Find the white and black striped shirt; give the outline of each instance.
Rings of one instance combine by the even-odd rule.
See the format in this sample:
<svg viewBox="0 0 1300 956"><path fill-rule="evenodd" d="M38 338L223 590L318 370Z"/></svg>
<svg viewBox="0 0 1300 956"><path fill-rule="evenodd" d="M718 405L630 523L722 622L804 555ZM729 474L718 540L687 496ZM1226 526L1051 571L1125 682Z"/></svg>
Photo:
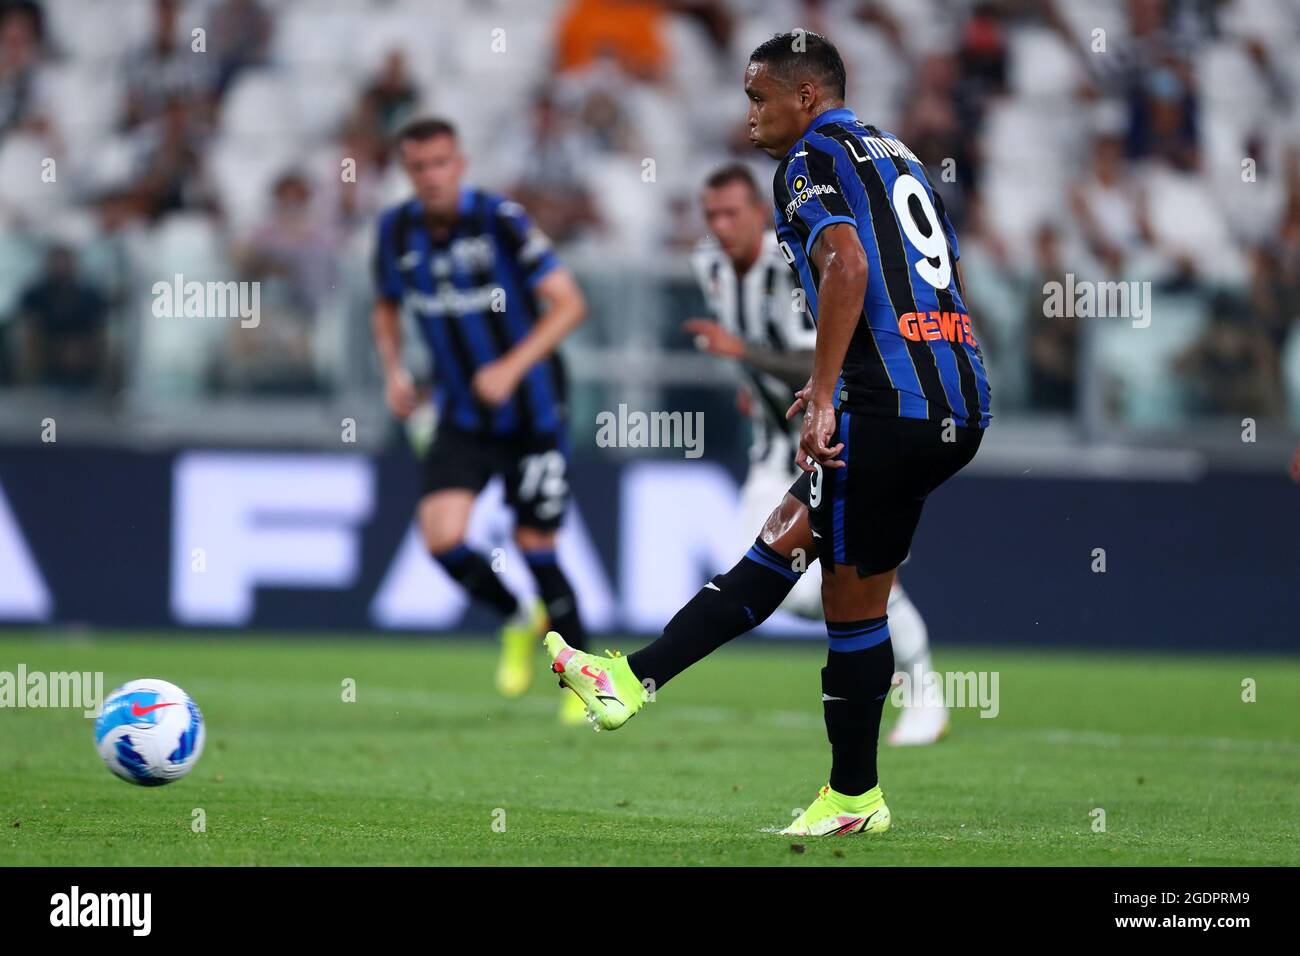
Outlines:
<svg viewBox="0 0 1300 956"><path fill-rule="evenodd" d="M817 331L804 306L804 298L772 232L766 232L760 255L742 277L737 275L735 267L715 239L701 240L692 255L692 266L714 317L725 329L750 343L779 352L813 350ZM773 455L793 455L791 436L798 423L786 422L784 415L792 400L793 388L778 379L751 367L744 366L754 394L752 461L766 460Z"/></svg>

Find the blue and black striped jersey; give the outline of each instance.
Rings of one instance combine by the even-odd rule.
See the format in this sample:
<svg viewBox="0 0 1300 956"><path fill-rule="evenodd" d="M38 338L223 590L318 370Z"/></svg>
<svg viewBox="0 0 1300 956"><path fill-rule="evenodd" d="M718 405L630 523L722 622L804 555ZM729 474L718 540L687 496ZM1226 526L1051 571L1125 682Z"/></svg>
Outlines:
<svg viewBox="0 0 1300 956"><path fill-rule="evenodd" d="M870 266L862 315L845 356L837 403L870 414L942 421L950 417L959 425L984 428L990 420L990 390L981 351L974 336L956 268L959 251L957 237L922 162L895 136L859 122L851 110L843 108L820 114L780 163L773 182L777 229L782 251L804 290L810 313L817 317L818 272L809 255L821 230L834 223L854 223Z"/></svg>
<svg viewBox="0 0 1300 956"><path fill-rule="evenodd" d="M418 200L412 198L380 215L373 267L378 296L405 305L416 319L434 360L435 398L442 419L463 430L483 434L504 435L559 432L564 424L565 377L561 358L555 354L533 366L511 398L497 409L479 403L471 389L472 376L481 367L499 358L529 333L541 312L534 291L539 280L561 264L546 236L534 225L521 205L484 191L467 188L463 190L458 217L446 230L431 230Z"/></svg>

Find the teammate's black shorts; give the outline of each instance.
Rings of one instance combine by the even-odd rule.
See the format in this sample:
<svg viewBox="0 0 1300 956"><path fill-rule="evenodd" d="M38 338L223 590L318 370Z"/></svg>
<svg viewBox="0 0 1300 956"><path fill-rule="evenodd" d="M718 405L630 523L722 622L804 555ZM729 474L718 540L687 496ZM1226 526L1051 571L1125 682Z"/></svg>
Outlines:
<svg viewBox="0 0 1300 956"><path fill-rule="evenodd" d="M845 443L840 458L847 463L840 469L819 468L817 473L803 473L792 486L789 493L810 508L810 522L823 566L838 564L855 565L864 577L897 568L907 556L927 495L971 461L983 437L983 429L949 426L929 420L879 417L840 410L837 414L837 428L828 446Z"/></svg>
<svg viewBox="0 0 1300 956"><path fill-rule="evenodd" d="M569 497L567 437L563 434L526 434L518 436L484 436L442 424L424 459L421 497L440 490L464 489L479 493L495 473L504 479L506 502L515 513L516 525L541 530L554 530L561 524Z"/></svg>

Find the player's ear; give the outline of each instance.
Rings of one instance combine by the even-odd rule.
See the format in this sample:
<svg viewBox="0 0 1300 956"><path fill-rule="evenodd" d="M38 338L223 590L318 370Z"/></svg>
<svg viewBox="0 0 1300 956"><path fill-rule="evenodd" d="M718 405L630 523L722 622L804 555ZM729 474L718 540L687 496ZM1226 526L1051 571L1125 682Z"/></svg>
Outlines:
<svg viewBox="0 0 1300 956"><path fill-rule="evenodd" d="M817 99L817 88L810 80L804 80L799 85L797 91L801 108L811 110Z"/></svg>

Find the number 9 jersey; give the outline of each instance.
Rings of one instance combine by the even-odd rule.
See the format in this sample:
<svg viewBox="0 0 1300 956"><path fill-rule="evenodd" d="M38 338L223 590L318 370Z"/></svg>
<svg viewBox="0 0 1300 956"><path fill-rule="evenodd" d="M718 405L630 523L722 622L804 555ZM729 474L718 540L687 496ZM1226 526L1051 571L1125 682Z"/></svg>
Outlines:
<svg viewBox="0 0 1300 956"><path fill-rule="evenodd" d="M775 222L781 249L806 294L810 314L817 318L818 272L809 255L822 229L836 223L854 224L868 261L868 280L861 318L848 347L837 390L837 407L867 415L939 421L950 418L958 427L985 428L990 420L990 389L981 353L963 297L956 264L959 254L958 240L923 164L898 138L857 120L851 109L839 108L820 114L781 162L774 179Z"/></svg>

